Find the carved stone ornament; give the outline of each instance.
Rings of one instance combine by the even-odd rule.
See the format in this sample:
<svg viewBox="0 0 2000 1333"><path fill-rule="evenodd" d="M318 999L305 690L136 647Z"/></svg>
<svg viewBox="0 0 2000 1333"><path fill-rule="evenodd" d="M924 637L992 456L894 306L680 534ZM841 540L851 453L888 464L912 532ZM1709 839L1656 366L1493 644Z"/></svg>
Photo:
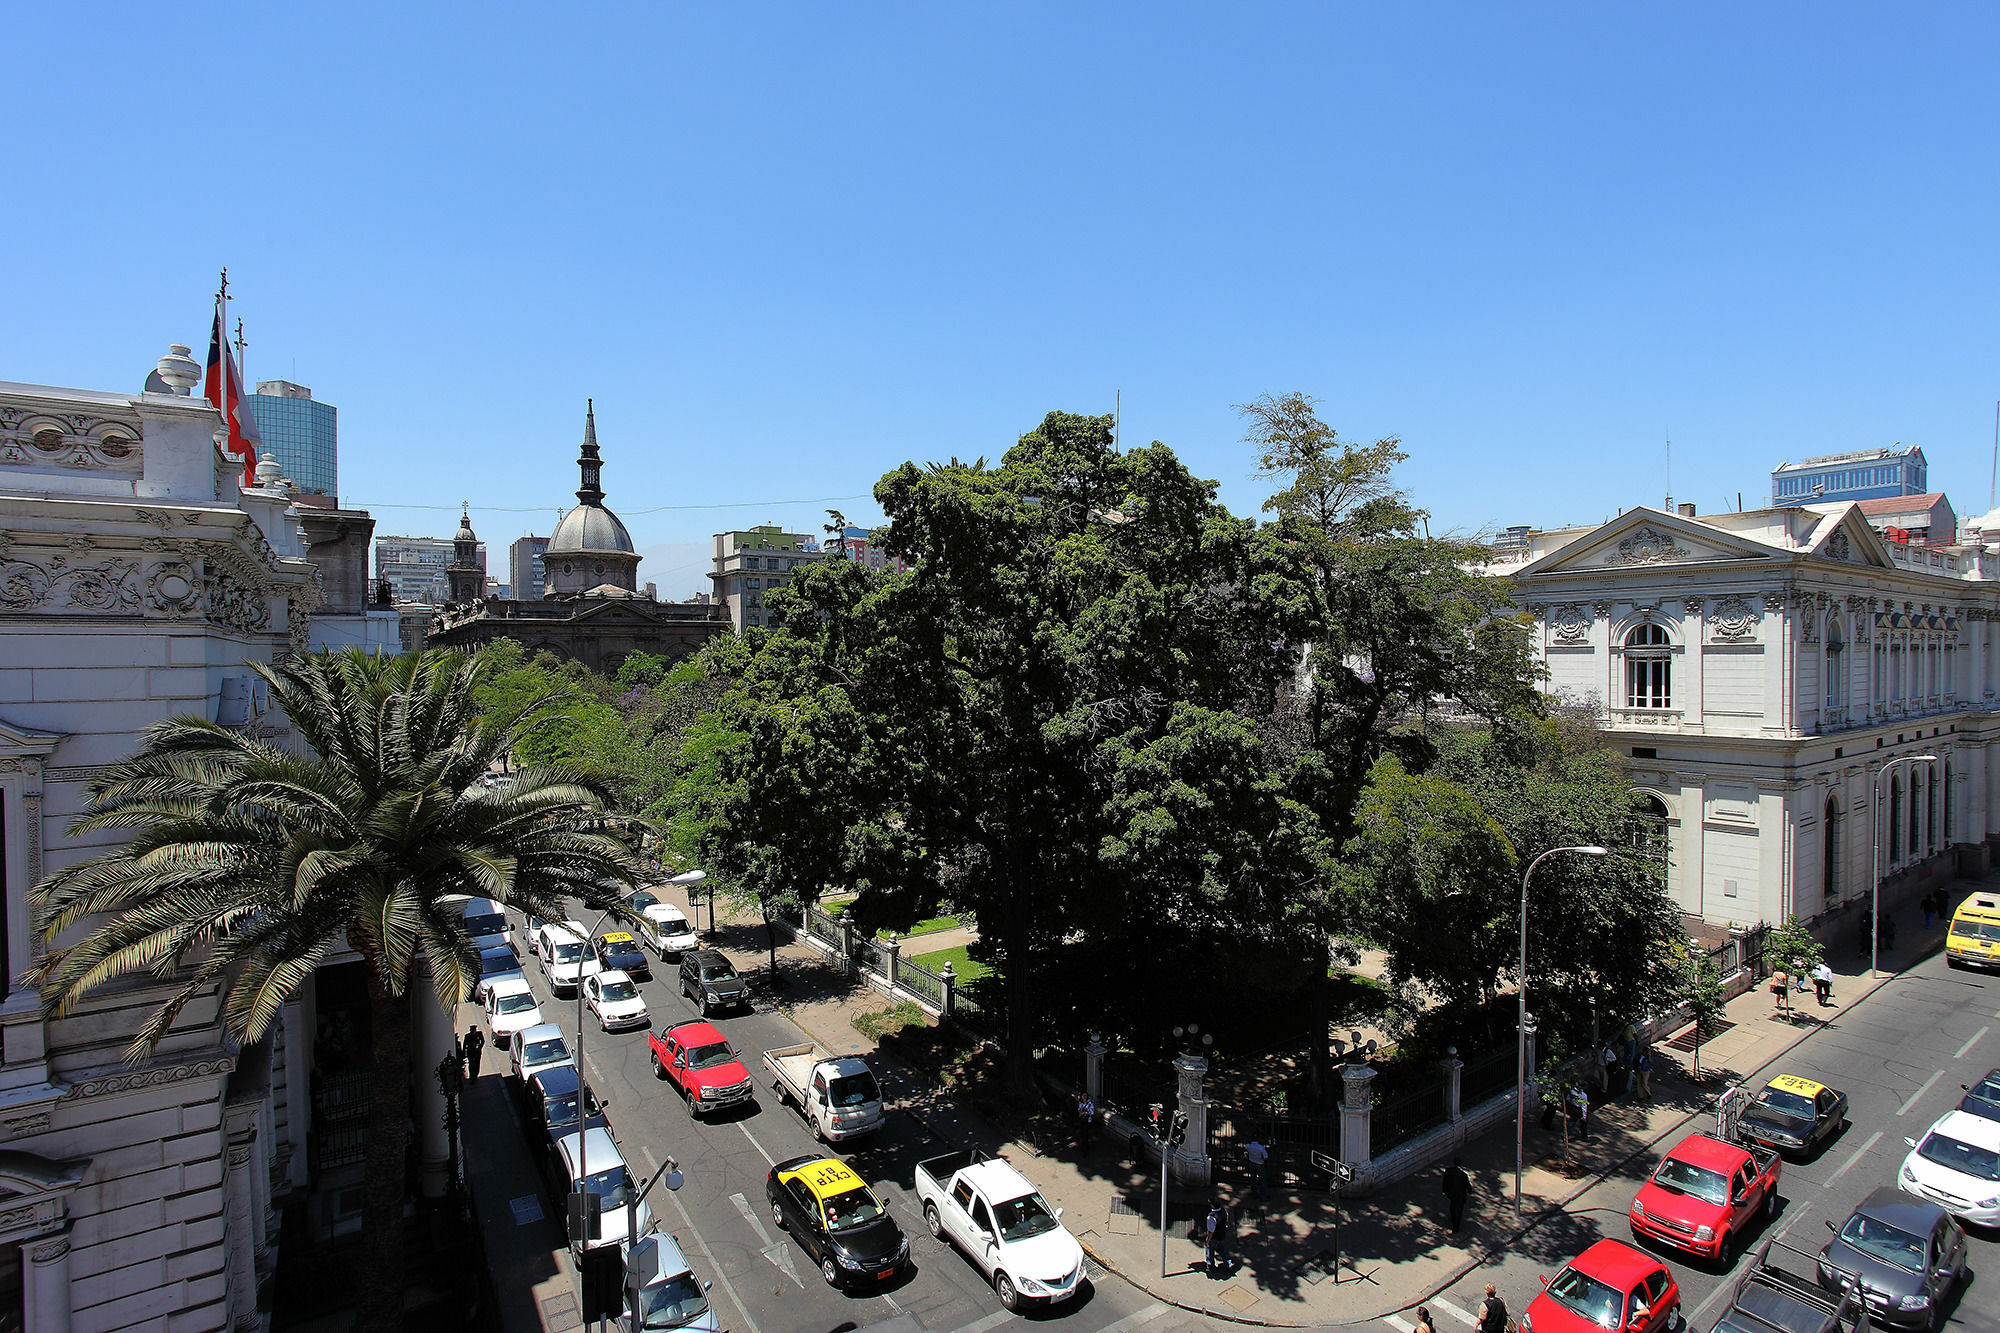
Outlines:
<svg viewBox="0 0 2000 1333"><path fill-rule="evenodd" d="M1632 535L1619 543L1613 558L1614 563L1638 565L1652 564L1691 559L1692 551L1674 545L1672 538L1658 532L1650 526L1642 526Z"/></svg>
<svg viewBox="0 0 2000 1333"><path fill-rule="evenodd" d="M1593 617L1586 610L1574 603L1565 603L1555 607L1550 614L1549 620L1551 641L1557 644L1570 645L1587 643Z"/></svg>
<svg viewBox="0 0 2000 1333"><path fill-rule="evenodd" d="M1706 599L1698 597L1683 598L1683 610L1685 615L1690 618L1699 616L1704 612L1706 605Z"/></svg>
<svg viewBox="0 0 2000 1333"><path fill-rule="evenodd" d="M1777 612L1782 611L1785 605L1785 594L1781 591L1775 592L1766 592L1762 594L1764 609L1769 612Z"/></svg>
<svg viewBox="0 0 2000 1333"><path fill-rule="evenodd" d="M1608 618L1612 611L1612 603L1608 601L1597 601L1592 604L1592 609L1595 615Z"/></svg>
<svg viewBox="0 0 2000 1333"><path fill-rule="evenodd" d="M222 1056L181 1065L153 1067L130 1073L118 1073L71 1084L64 1092L61 1100L66 1101L106 1094L114 1094L198 1078L225 1076L234 1071L237 1063L235 1056Z"/></svg>
<svg viewBox="0 0 2000 1333"><path fill-rule="evenodd" d="M261 632L268 627L270 617L268 605L260 589L241 581L227 570L210 563L202 581L208 617L215 622L249 633Z"/></svg>
<svg viewBox="0 0 2000 1333"><path fill-rule="evenodd" d="M1731 596L1722 600L1709 624L1714 640L1722 642L1742 641L1754 637L1758 613L1741 596Z"/></svg>
<svg viewBox="0 0 2000 1333"><path fill-rule="evenodd" d="M136 468L141 457L137 426L85 414L55 413L0 406L0 464L58 466L77 469Z"/></svg>
<svg viewBox="0 0 2000 1333"><path fill-rule="evenodd" d="M0 1137L11 1138L28 1136L44 1132L50 1127L51 1115L47 1110L26 1115L10 1118L0 1124Z"/></svg>
<svg viewBox="0 0 2000 1333"><path fill-rule="evenodd" d="M1850 560L1852 551L1850 539L1844 529L1837 529L1828 539L1825 550L1828 557L1836 561L1846 562Z"/></svg>
<svg viewBox="0 0 2000 1333"><path fill-rule="evenodd" d="M31 1260L38 1264L49 1263L61 1258L70 1252L71 1242L67 1237L60 1237L35 1245L30 1250Z"/></svg>
<svg viewBox="0 0 2000 1333"><path fill-rule="evenodd" d="M1851 612L1860 613L1869 609L1869 599L1858 595L1850 595L1846 600L1846 607Z"/></svg>
<svg viewBox="0 0 2000 1333"><path fill-rule="evenodd" d="M51 606L97 613L138 611L141 595L132 578L140 568L136 561L113 559L94 565L70 565L66 556L53 553L36 562L20 557L0 558L0 610L32 611Z"/></svg>
<svg viewBox="0 0 2000 1333"><path fill-rule="evenodd" d="M175 559L158 562L146 583L147 603L155 610L177 620L195 610L200 604L201 584L192 566L185 561Z"/></svg>

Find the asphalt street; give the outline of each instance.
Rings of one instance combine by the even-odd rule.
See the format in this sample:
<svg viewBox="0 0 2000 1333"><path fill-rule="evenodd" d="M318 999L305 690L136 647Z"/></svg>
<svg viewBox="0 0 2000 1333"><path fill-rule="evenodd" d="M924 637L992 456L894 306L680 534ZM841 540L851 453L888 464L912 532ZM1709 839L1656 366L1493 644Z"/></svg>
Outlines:
<svg viewBox="0 0 2000 1333"><path fill-rule="evenodd" d="M766 978L752 975L753 1011L713 1018L751 1073L759 1094L753 1105L697 1121L671 1083L657 1080L651 1069L646 1029L604 1034L586 1009L581 1063L588 1081L606 1103L613 1135L641 1185L670 1154L678 1159L686 1182L674 1195L657 1185L647 1200L663 1226L680 1240L699 1275L713 1281L711 1295L724 1327L737 1333L824 1333L849 1320L862 1325L907 1312L933 1333L985 1333L1015 1319L1056 1321L1080 1333L1165 1333L1216 1326L1146 1296L1091 1265L1089 1281L1076 1299L1050 1310L1026 1305L1019 1316L1007 1313L980 1272L954 1249L929 1237L911 1189L916 1162L959 1145L938 1143L913 1118L892 1109L886 1128L871 1139L829 1150L816 1143L795 1108L778 1100L760 1060L763 1050L803 1040L795 1024L769 1007ZM770 1165L795 1154L834 1151L875 1186L912 1242L913 1270L875 1292L847 1295L829 1288L803 1253L771 1220L764 1190ZM675 965L654 961L655 978L641 983L655 1030L700 1016L679 993ZM579 1013L574 999L554 999L516 919L516 941L545 1018L561 1025L575 1050ZM519 1132L512 1121L469 1131L466 1151L476 1154L478 1132ZM494 1051L489 1066L503 1073L511 1068L507 1056ZM560 1230L549 1220L549 1245L560 1247ZM563 1215L551 1200L547 1217Z"/></svg>
<svg viewBox="0 0 2000 1333"><path fill-rule="evenodd" d="M1761 1071L1739 1070L1755 1087L1779 1072L1799 1075L1847 1092L1850 1102L1847 1127L1810 1160L1784 1162L1781 1178L1781 1209L1775 1219L1751 1231L1737 1265L1727 1270L1665 1248L1648 1248L1666 1261L1680 1285L1684 1312L1698 1333L1706 1333L1725 1311L1736 1277L1768 1235L1779 1234L1798 1248L1816 1253L1830 1237L1823 1222L1838 1224L1876 1186L1894 1185L1907 1145L1963 1096L1961 1088L2000 1063L2000 976L1948 969L1940 953L1890 982L1853 1011L1804 1009L1827 1020L1821 1030ZM1631 1200L1660 1157L1649 1151L1575 1200L1564 1214L1533 1228L1499 1263L1469 1275L1429 1303L1441 1332L1470 1327L1486 1281L1494 1282L1516 1316L1564 1262L1604 1236L1633 1241L1626 1218ZM1969 1231L1971 1277L1944 1308L1948 1328L2000 1330L2000 1233ZM1714 1115L1704 1114L1660 1144L1669 1149L1687 1132L1714 1129ZM1382 1327L1408 1333L1412 1322L1400 1316L1379 1321ZM1807 1271L1805 1261L1781 1255L1795 1271Z"/></svg>

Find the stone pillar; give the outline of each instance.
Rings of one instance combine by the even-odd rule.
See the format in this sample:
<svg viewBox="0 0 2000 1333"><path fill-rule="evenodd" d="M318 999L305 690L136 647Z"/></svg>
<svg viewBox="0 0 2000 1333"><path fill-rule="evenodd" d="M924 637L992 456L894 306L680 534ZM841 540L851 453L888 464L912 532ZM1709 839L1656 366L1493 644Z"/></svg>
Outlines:
<svg viewBox="0 0 2000 1333"><path fill-rule="evenodd" d="M954 966L948 961L939 973L941 985L940 1022L948 1021L952 1018L955 1007L955 996L957 981Z"/></svg>
<svg viewBox="0 0 2000 1333"><path fill-rule="evenodd" d="M419 1135L421 1194L427 1198L442 1198L446 1192L450 1148L445 1120L445 1095L437 1077L437 1070L451 1050L455 1035L455 1013L449 1015L437 1002L427 972L412 984L411 1004L414 1009L413 1076L416 1080L414 1114Z"/></svg>
<svg viewBox="0 0 2000 1333"><path fill-rule="evenodd" d="M227 1304L232 1328L249 1331L257 1326L257 1246L263 1235L263 1220L258 1214L252 1176L257 1169L257 1102L241 1101L226 1104L223 1117L224 1155L225 1261Z"/></svg>
<svg viewBox="0 0 2000 1333"><path fill-rule="evenodd" d="M70 1333L72 1307L69 1267L70 1241L66 1226L62 1233L29 1241L22 1246L27 1270L25 1277L27 1316L27 1333Z"/></svg>
<svg viewBox="0 0 2000 1333"><path fill-rule="evenodd" d="M1107 1050L1099 1034L1092 1032L1085 1050L1085 1088L1090 1101L1095 1105L1101 1105L1102 1091L1103 1060Z"/></svg>
<svg viewBox="0 0 2000 1333"><path fill-rule="evenodd" d="M851 975L856 971L854 943L854 931L852 925L843 918L839 923L841 958L844 970Z"/></svg>
<svg viewBox="0 0 2000 1333"><path fill-rule="evenodd" d="M1176 1153L1182 1181L1206 1184L1209 1178L1208 1133L1207 1118L1209 1106L1203 1087L1208 1064L1204 1057L1182 1053L1174 1062L1178 1085L1178 1109L1186 1118L1186 1134Z"/></svg>
<svg viewBox="0 0 2000 1333"><path fill-rule="evenodd" d="M1372 1117L1372 1101L1370 1085L1377 1073L1367 1063L1353 1062L1343 1066L1341 1074L1344 1090L1341 1112L1341 1159L1350 1165L1358 1168L1370 1162L1370 1140Z"/></svg>
<svg viewBox="0 0 2000 1333"><path fill-rule="evenodd" d="M1444 1105L1448 1120L1456 1122L1462 1116L1462 1071L1465 1063L1457 1057L1457 1050L1454 1046L1447 1048L1446 1056L1440 1063L1444 1078Z"/></svg>
<svg viewBox="0 0 2000 1333"><path fill-rule="evenodd" d="M880 942L881 948L880 958L883 966L885 977L892 988L897 984L900 959L900 941L895 938Z"/></svg>

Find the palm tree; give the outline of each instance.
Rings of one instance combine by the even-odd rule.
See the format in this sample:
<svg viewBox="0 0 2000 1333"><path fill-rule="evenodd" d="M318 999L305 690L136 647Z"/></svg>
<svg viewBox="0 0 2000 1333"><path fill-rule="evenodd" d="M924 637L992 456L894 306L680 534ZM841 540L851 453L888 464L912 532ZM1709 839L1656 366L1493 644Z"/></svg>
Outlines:
<svg viewBox="0 0 2000 1333"><path fill-rule="evenodd" d="M605 906L638 877L636 857L616 836L594 830L607 796L597 783L575 772L529 769L503 792L486 792L477 782L547 701L510 718L481 718L472 701L479 665L456 652L373 659L351 649L258 669L307 752L303 755L193 716L169 719L150 728L138 752L91 779L89 808L70 827L73 836L110 829L132 834L125 846L52 875L35 891L35 925L49 950L28 974L50 1019L68 1013L94 989L125 976L150 976L176 987L145 1023L126 1053L134 1063L147 1057L189 1003L219 990L225 1033L245 1045L259 1040L322 961L351 946L368 965L372 1103L366 1146L364 1219L357 1328L366 1333L401 1333L404 1173L410 1117L412 992L427 967L437 1002L450 1009L467 996L479 973L460 907L466 897L489 897L539 915L561 917L564 895Z"/></svg>

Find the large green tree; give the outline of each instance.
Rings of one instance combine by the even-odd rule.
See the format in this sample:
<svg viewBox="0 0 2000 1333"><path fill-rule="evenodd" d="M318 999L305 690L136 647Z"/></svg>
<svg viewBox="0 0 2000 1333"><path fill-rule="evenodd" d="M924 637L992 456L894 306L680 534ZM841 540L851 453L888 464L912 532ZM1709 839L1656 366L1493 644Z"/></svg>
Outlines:
<svg viewBox="0 0 2000 1333"><path fill-rule="evenodd" d="M367 964L372 1098L366 1149L362 1284L357 1327L368 1333L393 1333L402 1327L404 1165L410 1116L412 1004L459 1004L477 979L478 961L462 923L461 902L482 895L543 916L560 917L565 896L608 905L637 872L628 847L592 830L607 800L605 789L577 772L529 766L505 792L488 792L477 781L500 756L520 747L543 710L524 700L502 722L483 719L476 699L482 664L448 652L376 659L351 650L259 669L306 753L188 716L153 726L138 752L90 779L90 806L71 828L75 837L113 830L130 836L123 846L53 875L34 891L35 925L49 949L28 975L50 1019L73 1012L96 988L131 977L152 978L166 991L127 1054L144 1059L192 1003L219 992L221 1023L234 1040L256 1043L321 962L351 946Z"/></svg>

